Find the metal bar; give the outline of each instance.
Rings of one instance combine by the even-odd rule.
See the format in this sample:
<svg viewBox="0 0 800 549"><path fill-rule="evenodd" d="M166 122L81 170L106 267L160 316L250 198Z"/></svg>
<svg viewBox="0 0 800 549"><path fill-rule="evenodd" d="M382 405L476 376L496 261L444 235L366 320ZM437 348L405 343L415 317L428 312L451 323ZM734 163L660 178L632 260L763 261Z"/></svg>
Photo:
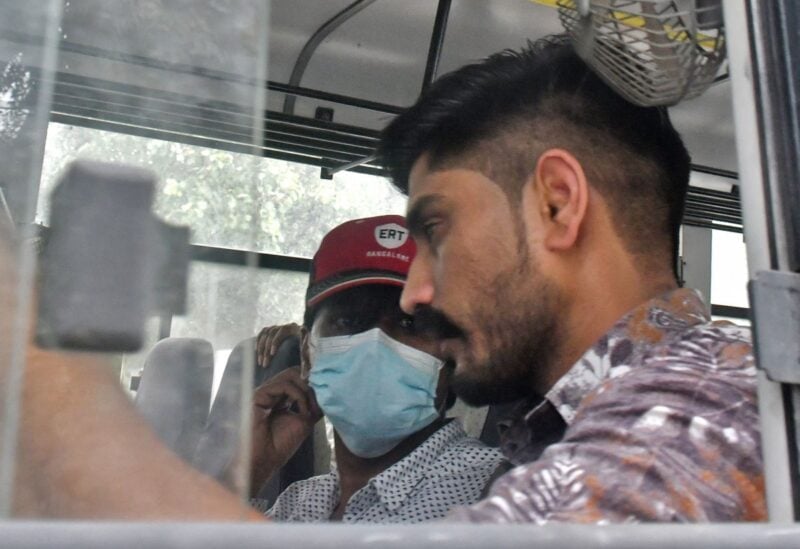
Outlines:
<svg viewBox="0 0 800 549"><path fill-rule="evenodd" d="M739 218L717 213L712 215L702 209L692 208L688 208L684 216L697 219L707 219L710 221L724 222L741 226L741 219Z"/></svg>
<svg viewBox="0 0 800 549"><path fill-rule="evenodd" d="M758 271L773 268L773 250L764 177L764 163L756 85L757 68L751 57L751 47L759 37L749 23L751 5L749 0L725 0L723 11L727 33L737 39L727 42L738 158L747 160L740 163L739 189L742 196L744 229L747 247L749 277L753 280ZM794 475L790 466L786 411L781 386L767 379L763 371L759 371L758 394L760 417L759 421L764 461L765 481L769 518L772 523L792 523L795 519L792 479Z"/></svg>
<svg viewBox="0 0 800 549"><path fill-rule="evenodd" d="M749 319L750 309L741 307L731 306L725 305L711 304L711 315L743 319Z"/></svg>
<svg viewBox="0 0 800 549"><path fill-rule="evenodd" d="M239 115L252 116L242 108L234 103L218 101L212 103L206 102L202 99L197 97L123 83L63 72L56 72L54 80L57 88L80 88L81 94L94 93L103 93L129 97L137 101L144 99L151 102L162 102L171 104L177 107L196 108L190 105L203 105L202 109ZM36 78L45 80L47 79L34 74Z"/></svg>
<svg viewBox="0 0 800 549"><path fill-rule="evenodd" d="M712 175L733 179L739 181L739 174L734 171L724 169L698 164L691 164L690 166L691 170Z"/></svg>
<svg viewBox="0 0 800 549"><path fill-rule="evenodd" d="M344 134L357 136L366 139L372 139L376 144L379 137L379 132L374 130L316 119L307 118L294 115L287 115L274 111L268 111L265 116L270 124L276 121L282 122L288 124L296 124L305 127L310 127Z"/></svg>
<svg viewBox="0 0 800 549"><path fill-rule="evenodd" d="M137 116L125 116L112 112L101 112L76 108L71 108L70 114L87 118L96 118L129 126L136 126L165 131L174 134L195 135L220 141L235 143L252 147L249 143L249 134L240 132L233 133L211 127L205 127L176 123L171 123L167 120ZM350 162L372 151L367 148L356 148L340 145L333 147L323 141L319 142L301 138L285 139L267 129L264 134L267 139L263 147L274 148L279 145L281 149L297 153L332 159L335 163ZM61 112L60 105L56 104L53 112Z"/></svg>
<svg viewBox="0 0 800 549"><path fill-rule="evenodd" d="M224 118L215 115L215 111L205 111L199 108L189 109L181 109L183 113L140 104L120 103L108 99L98 98L89 98L59 93L55 93L54 110L98 118L126 115L155 121L161 125L168 120L178 120L187 122L186 128L200 129L200 134L211 132L225 131L231 135L239 135L248 139L252 131L252 117L248 120L235 114ZM291 123L275 121L268 110L267 116L271 119L267 130L288 135L306 137L359 148L354 154L367 154L375 148L377 141L372 135L361 132L361 136L353 133L357 128L339 125L315 124L313 119L294 117ZM141 115L151 113L157 118L148 118ZM242 120L237 123L237 117Z"/></svg>
<svg viewBox="0 0 800 549"><path fill-rule="evenodd" d="M686 215L698 217L706 217L712 220L721 221L729 223L741 224L742 221L740 215L733 215L722 212L712 208L696 204L687 205L686 210Z"/></svg>
<svg viewBox="0 0 800 549"><path fill-rule="evenodd" d="M767 172L777 253L780 268L800 273L800 218L797 214L800 208L800 121L797 109L800 99L800 73L796 70L800 59L800 45L796 39L800 30L800 11L795 1L780 0L753 7L753 24L759 26L761 39L755 49L759 64L758 71L761 84L760 93L763 106L764 146L769 158Z"/></svg>
<svg viewBox="0 0 800 549"><path fill-rule="evenodd" d="M329 132L322 130L300 126L294 126L281 123L270 123L268 126L268 131L285 136L287 140L291 138L307 138L317 140L335 146L339 144L359 149L363 155L375 149L376 143L366 140L348 136L338 136Z"/></svg>
<svg viewBox="0 0 800 549"><path fill-rule="evenodd" d="M285 84L269 81L267 85L268 90L292 95L305 97L350 106L381 112L392 114L399 114L405 111L405 108L373 101L313 89Z"/></svg>
<svg viewBox="0 0 800 549"><path fill-rule="evenodd" d="M195 104L202 103L202 99L199 98L144 88L62 73L57 73L57 85L64 85L83 86L93 90L102 89L135 97L151 100L168 101L180 104ZM267 81L266 86L268 90L293 95L306 97L349 106L391 114L401 114L406 108L396 106L308 88ZM214 106L225 106L231 113L244 114L242 110L234 104L215 101Z"/></svg>
<svg viewBox="0 0 800 549"><path fill-rule="evenodd" d="M698 196L708 196L740 204L741 200L738 190L735 192L727 192L699 187L689 187L689 195ZM738 189L738 187L734 188Z"/></svg>
<svg viewBox="0 0 800 549"><path fill-rule="evenodd" d="M729 213L723 209L695 202L691 202L686 204L686 210L685 215L692 215L700 217L707 217L714 220L737 224L741 225L742 220L739 212Z"/></svg>
<svg viewBox="0 0 800 549"><path fill-rule="evenodd" d="M712 196L733 201L740 202L740 197L738 187L733 187L733 190L729 192L701 187L689 186L689 194Z"/></svg>
<svg viewBox="0 0 800 549"><path fill-rule="evenodd" d="M50 119L55 122L149 138L176 142L190 145L213 148L241 154L253 154L253 145L212 139L175 132L171 132L89 118L79 117L65 113L51 112ZM267 144L263 149L259 149L261 156L276 159L322 167L336 167L339 163L328 159L291 152L273 149ZM385 172L378 168L362 166L351 169L353 171L370 175L384 176Z"/></svg>
<svg viewBox="0 0 800 549"><path fill-rule="evenodd" d="M322 177L328 179L337 173L351 169L373 161L377 158L375 154L371 154L371 155L361 158L349 163L340 165L333 168L323 168L323 173Z"/></svg>
<svg viewBox="0 0 800 549"><path fill-rule="evenodd" d="M721 212L726 212L732 215L741 215L741 206L738 200L730 200L720 197L690 193L687 198L690 203L702 205L720 209Z"/></svg>
<svg viewBox="0 0 800 549"><path fill-rule="evenodd" d="M317 48L326 37L351 18L374 2L376 0L357 0L346 7L324 23L315 31L303 47L294 64L289 80L289 86L299 86L300 82L310 60ZM296 97L288 94L284 101L283 112L287 114L294 114L294 109Z"/></svg>
<svg viewBox="0 0 800 549"><path fill-rule="evenodd" d="M700 220L684 218L682 224L686 225L691 226L714 229L715 230L720 230L740 234L744 233L742 227L738 226L731 226L711 223L711 222Z"/></svg>
<svg viewBox="0 0 800 549"><path fill-rule="evenodd" d="M218 264L233 265L247 267L254 265L264 269L273 269L309 273L312 261L307 258L258 252L199 245L190 245L191 260Z"/></svg>
<svg viewBox="0 0 800 549"><path fill-rule="evenodd" d="M54 103L64 108L77 107L85 109L97 109L98 112L129 113L137 116L143 113L152 113L160 117L165 116L175 119L185 120L194 123L212 122L216 124L223 124L235 129L240 129L244 132L252 130L254 118L235 114L230 114L221 116L216 111L199 108L180 108L164 105L157 102L139 101L135 103L130 101L120 102L118 96L100 96L88 97L84 94L76 95L72 92L66 92L61 88L57 88L54 98Z"/></svg>
<svg viewBox="0 0 800 549"><path fill-rule="evenodd" d="M451 0L439 0L435 17L426 63L422 84L423 93L432 83L436 77L443 47L449 14L451 6Z"/></svg>
<svg viewBox="0 0 800 549"><path fill-rule="evenodd" d="M713 213L717 213L735 218L741 224L741 210L738 204L726 204L717 200L712 198L694 195L687 200L687 208L696 208L700 211L709 211Z"/></svg>
<svg viewBox="0 0 800 549"><path fill-rule="evenodd" d="M757 119L761 142L758 151L762 161L762 192L764 197L771 268L773 272L758 272L750 281L753 312L758 337L756 351L760 366L769 377L783 382L780 387L785 423L789 475L784 480L791 492L792 500L789 509L794 520L800 519L800 457L798 453L800 438L800 385L796 376L776 379L771 373L785 369L795 371L800 360L800 352L794 351L793 356L775 352L785 344L786 338L769 329L774 310L768 306L769 292L756 292L763 280L774 275L798 277L791 272L800 270L800 220L793 209L800 206L800 191L797 187L800 170L797 163L800 158L800 116L797 111L798 77L794 64L799 56L797 37L800 14L793 3L780 0L766 3L750 0L748 4L751 36L751 51ZM797 316L787 315L785 327L795 338L800 328ZM790 301L797 298L796 294L786 296Z"/></svg>
<svg viewBox="0 0 800 549"><path fill-rule="evenodd" d="M121 549L139 549L143 547L181 547L197 549L209 547L235 547L242 549L273 547L295 547L301 539L301 545L312 549L357 548L405 549L411 547L422 549L517 549L534 547L542 549L592 548L641 549L671 549L678 547L689 549L768 549L800 546L800 526L786 526L755 524L667 525L640 524L595 526L574 524L541 526L519 525L426 523L417 525L311 524L183 523L151 522L144 523L19 521L0 524L0 537L8 547L50 548L57 539L59 547L81 549L115 547Z"/></svg>
<svg viewBox="0 0 800 549"><path fill-rule="evenodd" d="M81 97L91 95L99 100L114 96L120 104L135 105L142 102L164 104L164 110L182 111L191 114L215 114L214 120L232 118L253 119L236 104L216 101L212 104L204 103L202 98L98 79L63 73L56 74L56 88L62 92L76 87L80 90L77 95ZM265 114L268 121L278 121L323 129L344 134L351 134L360 138L377 140L379 131L344 124L289 115L269 110ZM344 98L348 104L358 103L360 100L343 96L324 95L326 99ZM306 91L317 94L326 94L315 90L294 88L294 92L301 96ZM274 90L288 93L284 84L274 84ZM402 113L403 108L387 106L391 109ZM36 74L38 80L47 81Z"/></svg>

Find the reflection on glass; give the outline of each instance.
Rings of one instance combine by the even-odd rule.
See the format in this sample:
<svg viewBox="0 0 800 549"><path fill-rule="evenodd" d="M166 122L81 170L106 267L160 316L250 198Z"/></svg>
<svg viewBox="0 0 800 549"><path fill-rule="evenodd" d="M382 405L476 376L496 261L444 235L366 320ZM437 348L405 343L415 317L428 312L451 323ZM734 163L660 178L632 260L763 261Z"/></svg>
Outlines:
<svg viewBox="0 0 800 549"><path fill-rule="evenodd" d="M42 182L42 190L50 189L66 164L77 157L131 164L146 167L158 172L160 188L155 207L157 213L170 222L189 226L192 230L192 241L198 244L245 249L279 254L311 257L323 235L333 227L350 219L388 213L402 214L405 210L405 198L384 178L349 172L339 172L333 180L320 180L318 167L173 142L52 123L49 128ZM48 192L42 192L37 218L47 220Z"/></svg>
<svg viewBox="0 0 800 549"><path fill-rule="evenodd" d="M200 263L194 263L191 269L189 295L189 311L187 315L173 318L171 337L204 337L212 343L215 354L214 387L218 383L229 354L233 347L244 339L254 337L260 329L266 326L302 321L305 291L308 280L307 274L284 271L260 270L255 273L241 268ZM257 296L255 303L250 299L253 295Z"/></svg>
<svg viewBox="0 0 800 549"><path fill-rule="evenodd" d="M134 165L151 170L159 181L154 213L175 224L191 226L198 242L255 250L265 227L259 222L263 165L259 157L242 153L235 157L220 151L94 129L98 127L139 134L159 123L159 109L179 97L177 107L187 125L197 111L229 112L213 106L224 104L237 118L240 150L248 151L261 144L266 73L267 3L260 0L227 0L223 2L196 2L192 0L71 0L65 3L58 27L59 48L56 74L44 76L54 89L52 107L47 109L52 120L67 120L71 125L50 122L36 214L37 221L49 225L49 196L64 168L75 159ZM190 282L191 312L184 322L191 337L154 345L170 325L171 319L155 317L144 326L146 347L142 352L122 357L121 380L127 390L133 377L140 377L148 399L139 389L135 405L165 442L188 463L205 429L213 367L213 345L253 335L261 285L255 269L241 268L234 283L225 284L223 275L209 275L200 267ZM246 463L232 458L220 480L245 494ZM99 261L130 261L129 265L149 265L152 256L137 257L122 245L96 248L114 250ZM225 428L246 446L249 435L249 413L226 417ZM0 106L13 99L2 83L15 67L5 70L0 64ZM236 401L247 406L250 388L246 383L234 388ZM79 206L96 209L94 189L89 189ZM157 295L141 296L151 312L160 311ZM17 119L0 119L9 134ZM68 215L62 219L95 219L91 216ZM115 319L111 303L101 310ZM241 457L240 448L233 447L230 456ZM100 227L93 234L112 234ZM44 126L37 135L44 144ZM206 338L207 346L194 341ZM175 331L182 336L179 320ZM0 44L10 35L4 31ZM99 268L91 273L101 278Z"/></svg>

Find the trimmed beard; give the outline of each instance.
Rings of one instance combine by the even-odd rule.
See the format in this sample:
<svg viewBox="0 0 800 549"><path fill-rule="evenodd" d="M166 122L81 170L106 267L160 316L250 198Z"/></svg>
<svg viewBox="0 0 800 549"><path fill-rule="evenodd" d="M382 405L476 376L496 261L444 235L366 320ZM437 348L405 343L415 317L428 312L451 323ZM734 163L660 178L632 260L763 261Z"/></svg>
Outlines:
<svg viewBox="0 0 800 549"><path fill-rule="evenodd" d="M537 267L535 259L529 261L529 254L523 253L516 268L497 275L490 286L490 292L481 302L486 304L472 314L471 324L484 333L489 347L489 358L481 365L473 355L465 359L470 364L456 370L451 379L452 388L461 399L473 406L506 403L546 391L547 373L556 365L561 333L559 319L564 310L564 299L558 286L543 275Z"/></svg>

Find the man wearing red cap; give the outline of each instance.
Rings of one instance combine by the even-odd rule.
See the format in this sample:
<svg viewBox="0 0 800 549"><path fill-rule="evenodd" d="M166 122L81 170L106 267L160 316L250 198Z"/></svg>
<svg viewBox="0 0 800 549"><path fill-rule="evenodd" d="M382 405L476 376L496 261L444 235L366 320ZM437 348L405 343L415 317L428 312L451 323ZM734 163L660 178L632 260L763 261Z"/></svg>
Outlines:
<svg viewBox="0 0 800 549"><path fill-rule="evenodd" d="M502 460L498 451L468 437L457 420L445 420L445 411L452 400L444 362L437 357L436 342L416 328L413 318L401 311L398 301L416 248L401 216L389 215L349 221L326 234L313 260L303 327L292 325L264 329L259 337L259 363L265 367L283 337L293 334L303 336L304 366L284 371L257 389L253 400L258 412L254 428L253 484L256 489L299 447L323 413L334 427L336 466L333 472L293 484L279 498L267 514L279 521L419 522L443 517L451 507L475 502Z"/></svg>

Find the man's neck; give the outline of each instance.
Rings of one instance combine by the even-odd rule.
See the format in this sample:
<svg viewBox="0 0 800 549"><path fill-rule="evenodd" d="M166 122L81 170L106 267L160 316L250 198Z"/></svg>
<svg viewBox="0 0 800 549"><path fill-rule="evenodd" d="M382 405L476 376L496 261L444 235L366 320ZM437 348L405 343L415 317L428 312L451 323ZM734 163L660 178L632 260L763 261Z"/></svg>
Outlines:
<svg viewBox="0 0 800 549"><path fill-rule="evenodd" d="M370 480L407 456L425 441L448 421L444 417L440 417L430 425L406 438L390 451L384 455L373 458L363 458L355 455L346 447L337 434L335 434L335 453L340 486L339 507L345 507L350 498Z"/></svg>
<svg viewBox="0 0 800 549"><path fill-rule="evenodd" d="M602 267L600 272L591 273L575 287L569 310L566 316L568 320L562 329L567 332L561 340L568 343L558 350L557 367L553 370L556 375L548 382L548 388L555 384L581 357L588 350L625 315L635 308L652 299L678 288L676 281L669 271L658 274L646 275L633 269L614 268L614 264L609 262Z"/></svg>

